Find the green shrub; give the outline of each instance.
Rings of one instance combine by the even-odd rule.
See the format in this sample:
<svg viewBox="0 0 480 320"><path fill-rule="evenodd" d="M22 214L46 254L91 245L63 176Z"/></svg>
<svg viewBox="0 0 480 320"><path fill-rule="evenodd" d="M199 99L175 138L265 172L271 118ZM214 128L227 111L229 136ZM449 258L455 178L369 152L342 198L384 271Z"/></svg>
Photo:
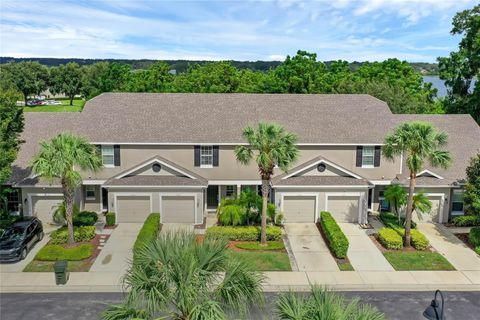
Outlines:
<svg viewBox="0 0 480 320"><path fill-rule="evenodd" d="M480 227L472 227L469 233L469 243L475 247L479 247L480 245Z"/></svg>
<svg viewBox="0 0 480 320"><path fill-rule="evenodd" d="M74 216L73 219L73 225L76 226L92 226L97 222L98 218L98 216L96 212L88 211L83 211Z"/></svg>
<svg viewBox="0 0 480 320"><path fill-rule="evenodd" d="M464 215L466 216L459 216L454 218L453 221L454 225L458 227L465 227L476 226L480 226L480 216L468 215Z"/></svg>
<svg viewBox="0 0 480 320"><path fill-rule="evenodd" d="M400 223L397 215L389 212L383 212L381 213L380 214L380 218L386 227L391 228L396 228L401 227L399 228L404 228L405 221L405 217L400 217ZM416 223L413 221L411 221L411 228L414 229L416 228Z"/></svg>
<svg viewBox="0 0 480 320"><path fill-rule="evenodd" d="M397 250L403 248L403 241L402 237L396 230L389 228L383 228L379 230L378 235L379 240L385 248Z"/></svg>
<svg viewBox="0 0 480 320"><path fill-rule="evenodd" d="M429 245L429 240L419 231L415 229L411 229L411 243L414 248L418 250L424 250L428 248L430 244ZM395 228L394 230L403 238L405 233L405 229L401 228Z"/></svg>
<svg viewBox="0 0 480 320"><path fill-rule="evenodd" d="M116 217L114 212L107 212L105 215L106 222L106 226L111 226L115 225L116 221Z"/></svg>
<svg viewBox="0 0 480 320"><path fill-rule="evenodd" d="M81 242L88 241L92 240L95 236L95 231L97 229L93 226L84 226L80 227L74 227L74 238L76 242ZM67 227L63 227L58 229L51 233L50 238L51 238L50 243L53 244L63 244L67 243L68 237L68 232Z"/></svg>
<svg viewBox="0 0 480 320"><path fill-rule="evenodd" d="M219 223L224 226L233 226L244 225L246 221L246 209L240 205L234 204L225 204L225 199L222 199L221 203L217 210L217 216Z"/></svg>
<svg viewBox="0 0 480 320"><path fill-rule="evenodd" d="M147 218L144 223L140 231L134 244L133 249L134 261L138 255L140 250L147 244L151 242L157 238L160 226L160 213L151 213Z"/></svg>
<svg viewBox="0 0 480 320"><path fill-rule="evenodd" d="M239 226L235 227L225 226L214 226L207 229L206 234L208 236L222 237L226 238L231 241L259 241L261 234L261 228L257 226ZM280 241L282 238L282 232L280 228L276 226L267 226L267 241Z"/></svg>
<svg viewBox="0 0 480 320"><path fill-rule="evenodd" d="M246 250L281 250L285 249L285 245L284 245L283 241L269 241L268 243L267 241L267 246L261 246L259 242L245 242L237 243L235 246L238 248Z"/></svg>
<svg viewBox="0 0 480 320"><path fill-rule="evenodd" d="M322 210L320 217L320 224L323 231L325 235L328 240L330 248L334 253L337 258L346 258L347 254L349 243L347 238L330 213Z"/></svg>
<svg viewBox="0 0 480 320"><path fill-rule="evenodd" d="M56 261L61 260L76 261L83 260L88 258L92 255L93 251L93 246L90 244L83 244L73 247L69 248L65 248L60 245L53 244L49 244L40 249L40 250L35 257L36 260L45 261Z"/></svg>
<svg viewBox="0 0 480 320"><path fill-rule="evenodd" d="M476 246L478 247L475 247L474 251L479 255L480 255L480 246Z"/></svg>

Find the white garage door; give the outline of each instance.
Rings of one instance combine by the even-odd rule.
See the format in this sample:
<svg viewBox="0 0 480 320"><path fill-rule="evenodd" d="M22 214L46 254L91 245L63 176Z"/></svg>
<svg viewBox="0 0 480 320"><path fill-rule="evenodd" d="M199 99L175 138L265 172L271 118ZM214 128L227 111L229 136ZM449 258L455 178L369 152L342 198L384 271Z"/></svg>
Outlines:
<svg viewBox="0 0 480 320"><path fill-rule="evenodd" d="M162 201L162 209L161 211L162 223L195 223L195 200L194 196L162 196L161 203Z"/></svg>
<svg viewBox="0 0 480 320"><path fill-rule="evenodd" d="M41 220L43 224L48 224L53 223L52 217L54 212L58 206L62 203L63 199L61 196L32 196L32 214Z"/></svg>
<svg viewBox="0 0 480 320"><path fill-rule="evenodd" d="M358 222L359 208L359 196L329 196L327 201L327 211L329 211L337 222Z"/></svg>
<svg viewBox="0 0 480 320"><path fill-rule="evenodd" d="M130 223L143 223L151 212L151 203L150 196L117 196L117 219L119 223L125 222Z"/></svg>
<svg viewBox="0 0 480 320"><path fill-rule="evenodd" d="M412 216L412 220L416 222L439 222L439 216L441 204L441 196L428 196L428 199L431 201L432 207L431 211L428 213L423 213L413 212Z"/></svg>
<svg viewBox="0 0 480 320"><path fill-rule="evenodd" d="M315 222L315 211L316 197L312 196L285 196L283 199L283 210L285 222L291 223Z"/></svg>

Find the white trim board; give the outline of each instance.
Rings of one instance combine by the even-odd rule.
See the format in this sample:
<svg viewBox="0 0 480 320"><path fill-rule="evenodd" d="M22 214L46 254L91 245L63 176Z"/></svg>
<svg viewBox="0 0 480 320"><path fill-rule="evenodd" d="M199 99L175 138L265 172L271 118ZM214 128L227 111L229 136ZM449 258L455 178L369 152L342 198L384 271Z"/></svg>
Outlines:
<svg viewBox="0 0 480 320"><path fill-rule="evenodd" d="M141 188L152 188L157 189L157 188L161 189L170 188L176 189L174 188L196 188L203 189L208 187L205 185L188 186L170 185L168 186L162 185L116 185L107 185L102 187L107 189L116 188L128 188L132 189Z"/></svg>
<svg viewBox="0 0 480 320"><path fill-rule="evenodd" d="M261 180L209 180L208 183L208 185L260 185L262 184Z"/></svg>
<svg viewBox="0 0 480 320"><path fill-rule="evenodd" d="M279 185L273 185L274 190L275 189L284 189L293 188L297 189L312 188L319 189L320 192L322 188L323 189L328 189L337 188L348 189L352 188L359 189L367 189L371 187L372 186L367 185L361 186L356 185L352 186L346 185L330 185L332 186L326 185L315 185L311 186L305 185L283 185L277 186Z"/></svg>
<svg viewBox="0 0 480 320"><path fill-rule="evenodd" d="M282 177L282 180L289 178L299 173L307 170L318 165L318 164L323 163L328 165L351 176L358 179L362 179L362 177L352 172L333 163L324 159L321 159L303 168L288 174L286 176Z"/></svg>
<svg viewBox="0 0 480 320"><path fill-rule="evenodd" d="M426 174L430 175L439 179L444 179L443 177L427 169L424 170L416 174L416 177L420 177L425 174Z"/></svg>
<svg viewBox="0 0 480 320"><path fill-rule="evenodd" d="M174 145L183 146L209 145L230 146L244 145L248 145L248 143L242 142L180 142L110 142L94 141L90 144L101 145L166 145L170 146ZM296 146L381 146L385 144L380 142L378 143L297 143Z"/></svg>
<svg viewBox="0 0 480 320"><path fill-rule="evenodd" d="M157 159L159 158L155 158L151 160L138 165L131 169L125 172L119 174L113 177L115 179L119 179L128 175L136 171L149 165L149 164L158 163L169 168L186 176L192 179L197 180L197 178L191 175L176 167L169 164L167 164L161 160Z"/></svg>

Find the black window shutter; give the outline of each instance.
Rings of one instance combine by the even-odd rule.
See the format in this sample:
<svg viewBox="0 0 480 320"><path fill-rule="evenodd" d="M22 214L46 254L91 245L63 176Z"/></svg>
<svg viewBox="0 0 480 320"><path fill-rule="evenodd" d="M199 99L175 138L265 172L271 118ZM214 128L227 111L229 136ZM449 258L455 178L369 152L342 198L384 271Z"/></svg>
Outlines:
<svg viewBox="0 0 480 320"><path fill-rule="evenodd" d="M120 156L120 145L114 145L114 166L119 166L121 165Z"/></svg>
<svg viewBox="0 0 480 320"><path fill-rule="evenodd" d="M214 167L218 167L219 165L219 146L217 145L218 146L213 146L213 165Z"/></svg>
<svg viewBox="0 0 480 320"><path fill-rule="evenodd" d="M375 146L374 161L374 167L378 167L380 166L381 152L381 146Z"/></svg>
<svg viewBox="0 0 480 320"><path fill-rule="evenodd" d="M363 146L357 146L356 155L356 167L361 167L362 165L362 160Z"/></svg>
<svg viewBox="0 0 480 320"><path fill-rule="evenodd" d="M200 165L200 146L194 146L194 166L199 167Z"/></svg>

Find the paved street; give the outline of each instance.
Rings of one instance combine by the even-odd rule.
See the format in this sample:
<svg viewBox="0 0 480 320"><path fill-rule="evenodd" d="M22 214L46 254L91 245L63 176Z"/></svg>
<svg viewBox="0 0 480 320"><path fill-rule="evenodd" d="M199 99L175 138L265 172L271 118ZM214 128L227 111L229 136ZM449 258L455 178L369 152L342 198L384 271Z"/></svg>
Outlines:
<svg viewBox="0 0 480 320"><path fill-rule="evenodd" d="M39 320L75 320L98 319L100 314L108 304L121 302L123 294L117 293L56 293L16 294L12 293L0 295L0 319L5 320L28 320L32 319ZM406 319L412 320L425 319L420 315L428 305L433 296L433 292L343 292L347 299L358 296L362 301L374 305L387 314L389 320ZM445 292L446 300L446 311L447 319L454 319L471 320L477 319L480 312L480 292ZM258 310L248 319L272 319L271 305L275 301L274 294L267 294L267 305L265 314L271 314L266 316Z"/></svg>

